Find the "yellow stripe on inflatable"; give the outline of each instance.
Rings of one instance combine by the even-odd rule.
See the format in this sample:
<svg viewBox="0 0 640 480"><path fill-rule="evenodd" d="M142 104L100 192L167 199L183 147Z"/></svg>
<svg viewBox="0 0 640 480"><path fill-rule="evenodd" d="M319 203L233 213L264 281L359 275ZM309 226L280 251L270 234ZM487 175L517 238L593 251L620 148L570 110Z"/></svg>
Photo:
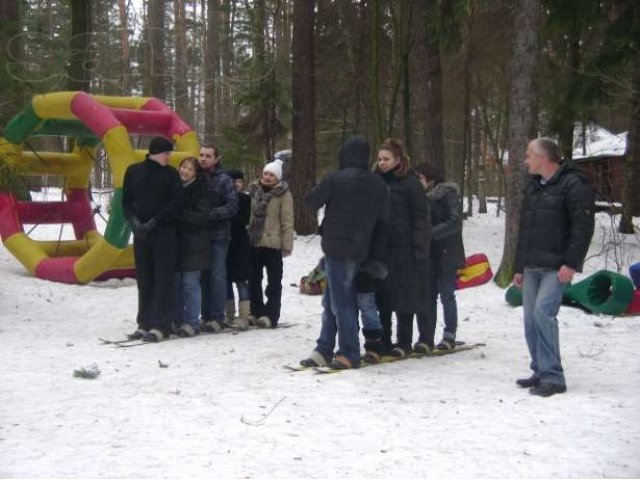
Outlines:
<svg viewBox="0 0 640 480"><path fill-rule="evenodd" d="M112 269L119 268L132 268L135 264L133 249L133 245L129 245L123 249L119 257L113 262Z"/></svg>
<svg viewBox="0 0 640 480"><path fill-rule="evenodd" d="M90 181L90 176L93 165L93 160L96 156L97 150L96 148L80 147L76 145L74 149L74 153L77 157L77 162L72 170L67 175L65 186L67 188L78 188L85 189L89 187Z"/></svg>
<svg viewBox="0 0 640 480"><path fill-rule="evenodd" d="M31 239L25 234L20 232L12 235L4 241L4 245L20 262L32 275L35 274L36 268L41 261L49 257L47 254L37 241Z"/></svg>
<svg viewBox="0 0 640 480"><path fill-rule="evenodd" d="M19 166L31 174L54 174L67 176L73 172L76 167L80 164L80 158L74 153L46 152L39 152L36 154L32 152L23 152Z"/></svg>
<svg viewBox="0 0 640 480"><path fill-rule="evenodd" d="M176 150L184 152L187 152L191 155L197 158L199 155L200 148L198 138L194 131L190 131L181 136L174 136L174 140L176 145Z"/></svg>
<svg viewBox="0 0 640 480"><path fill-rule="evenodd" d="M80 256L84 255L93 244L87 240L74 240L72 241L39 241L38 243L49 257L57 257Z"/></svg>
<svg viewBox="0 0 640 480"><path fill-rule="evenodd" d="M32 101L32 107L38 117L45 119L76 119L76 117L71 110L71 102L73 98L78 92L56 92L52 93L35 96Z"/></svg>
<svg viewBox="0 0 640 480"><path fill-rule="evenodd" d="M130 143L128 133L125 127L121 125L107 131L103 137L103 144L108 156L113 176L115 188L122 188L124 176L126 170L131 164L135 163L135 153Z"/></svg>
<svg viewBox="0 0 640 480"><path fill-rule="evenodd" d="M458 270L458 278L463 281L466 281L479 276L486 272L489 268L489 263L485 261L477 264L471 265L462 269Z"/></svg>
<svg viewBox="0 0 640 480"><path fill-rule="evenodd" d="M112 245L102 238L84 255L78 259L74 265L74 272L79 282L83 283L87 283L106 271L113 268L114 259L119 256L121 250Z"/></svg>

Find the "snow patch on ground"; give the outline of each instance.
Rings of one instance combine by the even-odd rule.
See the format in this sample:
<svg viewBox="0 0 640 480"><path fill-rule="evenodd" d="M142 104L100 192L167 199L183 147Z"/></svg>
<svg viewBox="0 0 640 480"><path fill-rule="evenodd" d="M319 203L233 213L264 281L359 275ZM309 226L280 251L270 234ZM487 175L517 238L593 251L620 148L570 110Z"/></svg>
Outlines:
<svg viewBox="0 0 640 480"><path fill-rule="evenodd" d="M124 349L99 344L97 337L120 338L135 328L136 288L134 280L114 280L82 286L58 284L35 279L4 248L0 248L0 376L0 477L130 478L213 477L263 478L268 477L429 477L640 477L640 361L640 317L611 318L563 307L560 314L562 350L569 392L546 399L533 397L513 384L516 378L528 375L528 357L522 331L521 309L507 306L503 290L492 284L458 292L460 318L459 339L487 343L484 348L439 358L416 359L327 376L285 372L282 364L296 364L312 350L320 325L320 297L301 296L293 285L314 266L321 255L319 237L297 237L293 255L284 260L283 321L299 324L287 329L207 336ZM495 271L499 265L504 235L503 219L492 213L467 219L464 234L467 254L486 252ZM581 278L605 266L615 270L617 256L623 269L640 258L637 237L627 235L625 252L591 257ZM599 253L607 239L608 216L601 216L591 253ZM94 380L73 377L73 371L95 363L102 373ZM58 227L37 227L45 233L58 237Z"/></svg>

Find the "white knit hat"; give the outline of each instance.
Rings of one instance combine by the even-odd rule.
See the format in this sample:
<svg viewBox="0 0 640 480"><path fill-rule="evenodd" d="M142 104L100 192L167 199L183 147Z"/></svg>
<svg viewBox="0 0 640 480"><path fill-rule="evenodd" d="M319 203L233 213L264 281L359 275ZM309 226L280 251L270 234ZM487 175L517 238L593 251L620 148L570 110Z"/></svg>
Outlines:
<svg viewBox="0 0 640 480"><path fill-rule="evenodd" d="M278 180L282 180L282 166L283 162L280 160L274 160L274 161L266 164L263 170L263 172L269 172L273 174Z"/></svg>

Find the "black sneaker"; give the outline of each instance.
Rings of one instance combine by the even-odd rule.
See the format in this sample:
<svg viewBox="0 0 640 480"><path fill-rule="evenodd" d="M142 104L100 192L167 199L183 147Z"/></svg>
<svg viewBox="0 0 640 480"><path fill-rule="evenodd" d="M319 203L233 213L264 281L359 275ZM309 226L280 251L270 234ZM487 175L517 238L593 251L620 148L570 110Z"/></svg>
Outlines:
<svg viewBox="0 0 640 480"><path fill-rule="evenodd" d="M169 337L162 332L162 331L155 329L151 329L150 331L146 333L142 339L144 342L155 343L164 340Z"/></svg>
<svg viewBox="0 0 640 480"><path fill-rule="evenodd" d="M400 358L404 358L408 357L411 353L411 347L404 347L399 345L395 345L393 349L389 352L389 355L395 357Z"/></svg>
<svg viewBox="0 0 640 480"><path fill-rule="evenodd" d="M434 348L434 346L429 344L425 342L417 342L413 347L414 352L415 352L419 354L426 355L433 352Z"/></svg>
<svg viewBox="0 0 640 480"><path fill-rule="evenodd" d="M456 343L454 339L443 338L435 347L435 349L440 350L452 350L456 347Z"/></svg>
<svg viewBox="0 0 640 480"><path fill-rule="evenodd" d="M139 328L140 329L138 329L132 333L127 335L128 340L138 340L143 338L147 333L147 331Z"/></svg>
<svg viewBox="0 0 640 480"><path fill-rule="evenodd" d="M530 394L542 397L548 397L557 394L566 392L566 385L555 384L547 382L541 382L538 386L530 389L529 392Z"/></svg>
<svg viewBox="0 0 640 480"><path fill-rule="evenodd" d="M318 367L325 366L329 363L321 353L316 350L313 350L309 357L300 361L300 365L306 367Z"/></svg>
<svg viewBox="0 0 640 480"><path fill-rule="evenodd" d="M516 384L521 387L524 388L538 387L540 384L540 378L535 375L530 376L532 377L518 379L516 380Z"/></svg>

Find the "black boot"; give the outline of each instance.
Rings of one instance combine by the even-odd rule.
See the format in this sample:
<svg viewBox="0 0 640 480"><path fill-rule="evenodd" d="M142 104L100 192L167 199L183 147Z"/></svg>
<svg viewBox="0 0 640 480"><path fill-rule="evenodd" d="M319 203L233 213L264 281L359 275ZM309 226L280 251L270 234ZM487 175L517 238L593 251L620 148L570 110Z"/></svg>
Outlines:
<svg viewBox="0 0 640 480"><path fill-rule="evenodd" d="M516 379L516 383L517 385L523 388L527 388L536 387L540 385L540 379L537 375L533 374L531 377L527 378Z"/></svg>
<svg viewBox="0 0 640 480"><path fill-rule="evenodd" d="M375 330L363 329L363 334L365 338L364 348L365 350L365 360L369 363L379 363L386 349L385 348L382 338L382 330Z"/></svg>

